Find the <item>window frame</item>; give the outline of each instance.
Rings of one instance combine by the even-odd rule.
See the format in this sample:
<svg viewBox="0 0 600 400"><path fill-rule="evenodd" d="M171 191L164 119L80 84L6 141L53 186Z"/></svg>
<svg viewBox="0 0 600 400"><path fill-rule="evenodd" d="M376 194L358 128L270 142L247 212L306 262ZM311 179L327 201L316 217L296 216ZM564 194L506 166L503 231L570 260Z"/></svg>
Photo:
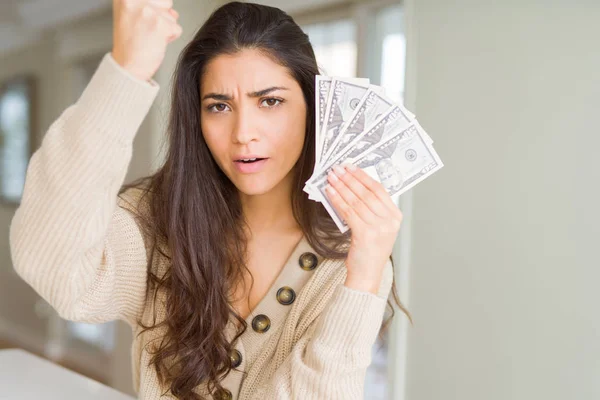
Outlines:
<svg viewBox="0 0 600 400"><path fill-rule="evenodd" d="M356 25L356 35L357 47L356 70L357 76L380 76L380 59L376 62L372 62L373 58L368 45L373 39L369 28L373 25L374 15L379 9L396 5L403 5L403 1L399 0L357 0L359 1L349 3L337 4L314 8L290 14L300 26L331 22L338 20L345 19L353 20Z"/></svg>

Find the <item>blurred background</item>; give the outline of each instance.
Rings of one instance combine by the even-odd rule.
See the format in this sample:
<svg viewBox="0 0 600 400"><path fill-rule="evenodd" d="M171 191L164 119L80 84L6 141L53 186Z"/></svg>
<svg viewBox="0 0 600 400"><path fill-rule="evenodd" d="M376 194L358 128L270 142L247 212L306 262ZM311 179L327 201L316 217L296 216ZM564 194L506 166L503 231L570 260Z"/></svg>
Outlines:
<svg viewBox="0 0 600 400"><path fill-rule="evenodd" d="M600 399L600 263L597 250L600 239L600 128L597 120L600 110L600 2L592 0L535 1L413 0L404 1L274 0L259 2L281 8L291 14L311 38L323 74L366 77L385 87L389 96L406 104L433 138L446 167L399 199L405 218L395 251L397 284L403 301L414 317L413 327L398 310L390 331L376 344L365 390L365 399L421 400ZM89 325L64 321L12 271L8 240L9 224L21 194L28 160L51 123L79 96L112 43L111 0L1 0L0 9L0 179L0 348L21 347L127 393L132 393L129 347L132 337L126 324ZM155 77L163 89L136 138L127 181L152 172L162 162L161 143L167 113L169 81L179 52L221 0L174 0L185 35L170 46L165 62Z"/></svg>

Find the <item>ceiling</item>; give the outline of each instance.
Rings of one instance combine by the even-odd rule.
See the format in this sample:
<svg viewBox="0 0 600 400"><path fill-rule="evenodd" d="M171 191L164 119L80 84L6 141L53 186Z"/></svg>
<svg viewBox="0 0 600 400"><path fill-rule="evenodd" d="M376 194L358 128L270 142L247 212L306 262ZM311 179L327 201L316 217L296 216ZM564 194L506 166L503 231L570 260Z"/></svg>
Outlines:
<svg viewBox="0 0 600 400"><path fill-rule="evenodd" d="M74 21L95 12L108 9L112 4L111 0L0 0L0 53L16 48L36 39L47 29Z"/></svg>

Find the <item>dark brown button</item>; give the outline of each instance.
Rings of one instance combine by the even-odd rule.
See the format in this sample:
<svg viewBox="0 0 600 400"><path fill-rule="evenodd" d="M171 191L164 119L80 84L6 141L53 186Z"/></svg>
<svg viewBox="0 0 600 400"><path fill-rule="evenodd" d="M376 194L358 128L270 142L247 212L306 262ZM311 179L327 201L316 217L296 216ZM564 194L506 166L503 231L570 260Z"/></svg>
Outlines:
<svg viewBox="0 0 600 400"><path fill-rule="evenodd" d="M232 394L229 390L225 389L223 389L221 390L216 392L213 398L216 400L232 400Z"/></svg>
<svg viewBox="0 0 600 400"><path fill-rule="evenodd" d="M279 303L283 305L289 305L293 303L296 297L296 295L293 289L289 287L285 286L280 288L277 292L277 296L276 296Z"/></svg>
<svg viewBox="0 0 600 400"><path fill-rule="evenodd" d="M231 363L232 368L236 368L241 364L242 360L242 356L240 352L236 349L232 349L234 350L230 353L230 357Z"/></svg>
<svg viewBox="0 0 600 400"><path fill-rule="evenodd" d="M256 332L261 333L267 332L269 329L271 324L270 320L266 315L262 314L260 314L253 318L252 323L252 327Z"/></svg>
<svg viewBox="0 0 600 400"><path fill-rule="evenodd" d="M305 252L300 256L299 260L299 264L301 268L307 271L313 270L317 266L318 262L317 256L314 254L309 252Z"/></svg>

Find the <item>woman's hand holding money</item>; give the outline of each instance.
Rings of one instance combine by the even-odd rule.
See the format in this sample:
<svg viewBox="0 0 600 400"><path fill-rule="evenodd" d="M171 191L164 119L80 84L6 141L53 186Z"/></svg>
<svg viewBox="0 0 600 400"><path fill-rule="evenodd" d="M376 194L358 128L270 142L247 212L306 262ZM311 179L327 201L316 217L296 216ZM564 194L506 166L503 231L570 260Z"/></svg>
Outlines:
<svg viewBox="0 0 600 400"><path fill-rule="evenodd" d="M381 281L384 268L390 256L403 219L402 213L394 203L382 184L373 179L361 169L351 165L337 166L328 175L329 184L326 190L331 203L345 220L351 230L351 244L346 262L346 266L348 271L345 286L358 290L377 293Z"/></svg>
<svg viewBox="0 0 600 400"><path fill-rule="evenodd" d="M179 15L173 8L173 0L113 0L113 15L114 23L112 55L116 62L138 78L147 81L151 79L160 66L164 59L167 45L182 35L182 28L177 22Z"/></svg>

